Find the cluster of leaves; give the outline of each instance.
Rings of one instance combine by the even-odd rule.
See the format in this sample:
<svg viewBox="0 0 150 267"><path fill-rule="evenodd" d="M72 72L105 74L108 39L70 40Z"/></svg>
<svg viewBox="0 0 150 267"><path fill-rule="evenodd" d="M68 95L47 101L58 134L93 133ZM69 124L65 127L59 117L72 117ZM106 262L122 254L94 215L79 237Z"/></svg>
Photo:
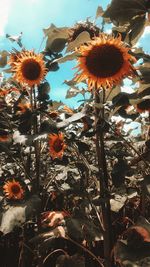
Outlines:
<svg viewBox="0 0 150 267"><path fill-rule="evenodd" d="M114 266L149 266L150 236L150 227L148 221L150 217L150 174L149 170L150 154L150 132L149 127L150 93L150 82L149 73L150 57L141 49L132 48L131 52L137 60L142 59L142 63L135 72L136 77L131 81L137 86L132 94L122 92L123 82L109 91L98 93L103 97L104 103L96 103L92 92L86 100L87 95L86 82L80 87L74 79L63 81L69 87L66 98L71 98L79 94L83 95L85 100L79 107L73 110L61 102L53 101L50 97L50 85L47 80L43 80L34 90L19 83L15 80L9 68L3 71L10 74L9 78L2 77L0 89L0 183L1 220L0 225L2 252L6 249L8 242L12 237L17 235L18 243L17 249L19 253L17 265L24 261L28 266L54 266L58 267L69 266L104 266L104 229L101 217L102 211L102 205L106 200L104 196L100 194L100 181L102 174L99 169L96 154L95 135L101 132L104 136L106 159L109 179L106 192L109 199L112 227L113 253ZM105 12L98 6L96 17L102 17L102 23L99 27L89 21L79 22L73 28L65 27L58 28L52 24L44 32L47 39L45 48L42 52L48 71L57 71L60 64L77 58L78 54L75 48L86 43L103 31L104 25L110 22L114 24L112 31L116 36L120 32L123 41L133 46L140 36L148 22L149 1L143 0L135 0L131 2L127 0L113 0ZM53 158L50 153L49 142L49 135L58 135L62 131L64 135L66 147L61 158ZM5 183L14 179L20 183L24 191L23 199L9 199L3 190ZM141 125L141 131L139 135L131 139L132 129L125 131L125 127L133 121ZM1 51L0 68L7 66L8 51ZM16 42L22 49L21 35L17 37L7 35L10 41ZM96 113L104 110L103 120L95 119ZM10 247L14 243L14 239L10 243Z"/></svg>

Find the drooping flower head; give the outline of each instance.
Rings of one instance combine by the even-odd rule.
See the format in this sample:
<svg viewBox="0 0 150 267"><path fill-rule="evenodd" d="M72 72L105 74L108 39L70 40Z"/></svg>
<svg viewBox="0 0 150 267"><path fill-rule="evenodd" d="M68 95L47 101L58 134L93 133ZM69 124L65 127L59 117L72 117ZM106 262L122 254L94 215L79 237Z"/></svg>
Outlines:
<svg viewBox="0 0 150 267"><path fill-rule="evenodd" d="M97 85L97 88L112 88L112 86L120 83L122 79L133 74L133 67L130 61L135 62L135 58L129 54L129 48L125 47L124 43L121 41L121 37L119 36L115 38L111 35L108 35L103 33L92 41L87 44L89 45L83 45L78 49L77 49L80 55L78 58L78 64L76 67L78 71L75 79L80 82L87 79L88 83L89 89L94 89Z"/></svg>
<svg viewBox="0 0 150 267"><path fill-rule="evenodd" d="M88 21L78 22L74 25L75 26L71 28L71 31L70 36L68 41L71 42L75 40L78 36L80 34L85 31L89 33L91 39L99 35L100 31L100 29L93 23L87 20Z"/></svg>
<svg viewBox="0 0 150 267"><path fill-rule="evenodd" d="M43 80L47 70L45 66L45 63L43 59L43 55L41 54L36 54L32 51L23 51L15 56L17 57L15 58L14 54L11 58L10 56L9 64L10 64L12 68L12 72L14 72L15 73L14 78L19 82L23 84L27 84L28 86L39 85L42 80Z"/></svg>
<svg viewBox="0 0 150 267"><path fill-rule="evenodd" d="M58 119L56 118L60 115L59 114L56 110L53 110L49 112L49 117L53 119L53 120Z"/></svg>
<svg viewBox="0 0 150 267"><path fill-rule="evenodd" d="M22 199L24 195L24 191L20 183L14 179L11 181L7 181L3 187L4 192L7 198L10 199L17 200Z"/></svg>
<svg viewBox="0 0 150 267"><path fill-rule="evenodd" d="M57 133L59 134L50 134L49 137L49 152L52 158L52 159L59 158L61 159L63 157L64 151L66 147L66 145L64 141L64 137L62 133Z"/></svg>

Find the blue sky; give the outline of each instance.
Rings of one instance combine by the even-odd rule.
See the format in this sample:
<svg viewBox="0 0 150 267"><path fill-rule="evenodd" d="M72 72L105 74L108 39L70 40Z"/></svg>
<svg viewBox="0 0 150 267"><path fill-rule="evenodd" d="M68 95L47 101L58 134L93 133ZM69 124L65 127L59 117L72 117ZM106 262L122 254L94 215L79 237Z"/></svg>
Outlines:
<svg viewBox="0 0 150 267"><path fill-rule="evenodd" d="M107 0L0 0L0 50L11 50L12 47L18 47L5 38L6 33L13 35L18 35L22 30L23 34L23 39L22 37L23 45L28 49L33 49L38 50L44 36L43 32L43 28L47 28L52 22L58 27L69 26L73 26L77 21L84 20L89 17L94 20L96 12L98 5L102 5L105 10L107 4L111 1ZM64 101L66 91L68 87L62 83L66 78L67 80L72 78L74 73L72 69L73 63L66 63L60 65L60 70L56 72L50 72L47 77L51 85L51 95L52 99ZM137 46L144 46L145 52L150 52L148 38L150 35L150 26L146 28L146 29L142 38L138 42ZM70 100L66 102L71 106L75 106L78 99L82 99L80 95L75 99ZM98 19L97 24L101 21Z"/></svg>

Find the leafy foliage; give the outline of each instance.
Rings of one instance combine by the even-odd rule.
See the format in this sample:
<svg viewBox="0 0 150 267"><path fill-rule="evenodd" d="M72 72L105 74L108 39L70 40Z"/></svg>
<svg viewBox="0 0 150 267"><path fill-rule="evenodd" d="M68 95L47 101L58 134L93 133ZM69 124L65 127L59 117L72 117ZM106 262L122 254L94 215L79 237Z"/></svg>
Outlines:
<svg viewBox="0 0 150 267"><path fill-rule="evenodd" d="M75 79L62 81L67 89L66 98L70 99L78 95L82 95L84 99L75 109L71 109L62 102L51 99L51 85L44 75L38 84L31 87L17 79L12 64L18 64L18 58L25 50L22 44L22 33L18 36L6 36L12 43L16 42L19 46L19 50L5 51L0 52L0 67L5 69L6 77L1 76L0 87L0 201L1 206L0 215L0 244L2 252L8 249L8 243L17 253L16 266L52 266L56 267L77 266L81 267L102 266L110 267L127 266L149 266L150 236L150 203L149 199L150 191L150 127L149 123L150 101L150 81L149 74L150 56L141 49L133 47L142 34L148 21L149 3L145 0L113 0L105 11L99 6L95 16L102 21L100 27L89 21L80 22L71 27L57 27L53 24L43 30L46 40L46 47L40 52L42 63L46 68L46 72L57 71L60 64L76 59L80 56L78 49L84 44L85 48L96 36L103 32L108 22L112 24L112 33L116 36L120 34L122 41L130 45L130 54L136 58L138 67L134 68L134 75L130 78L132 82L133 93L121 91L125 84L124 78L109 90L102 89L89 91L86 75L81 84L77 83ZM23 198L15 198L18 189L12 186L7 188L7 195L4 189L12 179L16 179L23 191ZM35 67L39 63L35 54L34 63L36 63L30 74L37 75L38 71ZM10 266L5 256L1 255L3 266ZM139 134L132 135L137 129L137 125L140 129ZM22 74L30 78L28 71ZM9 55L14 60L10 63L8 59ZM137 124L135 128L131 128L133 123ZM50 137L53 138L53 142L49 142ZM18 240L16 247L14 239ZM10 198L12 191L14 197ZM141 64L138 59L142 59ZM55 153L55 158L51 152ZM10 65L8 69L8 61Z"/></svg>

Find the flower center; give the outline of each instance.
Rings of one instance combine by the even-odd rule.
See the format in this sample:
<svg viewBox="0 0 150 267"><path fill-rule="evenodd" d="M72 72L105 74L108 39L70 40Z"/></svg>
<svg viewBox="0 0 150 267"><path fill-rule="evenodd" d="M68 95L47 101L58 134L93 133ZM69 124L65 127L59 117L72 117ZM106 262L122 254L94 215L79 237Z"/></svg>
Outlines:
<svg viewBox="0 0 150 267"><path fill-rule="evenodd" d="M17 185L12 185L11 188L12 193L14 194L18 194L20 191L20 187Z"/></svg>
<svg viewBox="0 0 150 267"><path fill-rule="evenodd" d="M53 147L56 152L60 152L62 150L63 146L63 141L59 139L56 139L54 142Z"/></svg>
<svg viewBox="0 0 150 267"><path fill-rule="evenodd" d="M122 52L118 48L113 45L112 45L105 44L100 46L96 45L89 52L86 58L86 65L89 72L94 75L98 78L105 78L110 77L116 74L121 68L123 64L123 57Z"/></svg>
<svg viewBox="0 0 150 267"><path fill-rule="evenodd" d="M39 78L41 72L41 68L38 62L37 62L33 59L27 59L23 62L22 67L22 73L25 78L29 80L35 80Z"/></svg>

